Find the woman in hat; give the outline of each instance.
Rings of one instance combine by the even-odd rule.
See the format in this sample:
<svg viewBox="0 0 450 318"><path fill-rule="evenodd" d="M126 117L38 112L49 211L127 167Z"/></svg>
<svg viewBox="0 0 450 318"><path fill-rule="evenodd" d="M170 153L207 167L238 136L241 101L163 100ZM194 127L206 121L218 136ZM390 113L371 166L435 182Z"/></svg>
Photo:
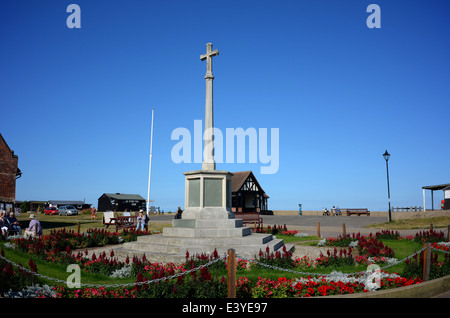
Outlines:
<svg viewBox="0 0 450 318"><path fill-rule="evenodd" d="M34 237L36 235L34 234L41 235L42 235L42 228L40 223L39 220L37 220L34 214L31 214L29 218L31 219L29 226L25 231L25 238L27 238L30 236Z"/></svg>

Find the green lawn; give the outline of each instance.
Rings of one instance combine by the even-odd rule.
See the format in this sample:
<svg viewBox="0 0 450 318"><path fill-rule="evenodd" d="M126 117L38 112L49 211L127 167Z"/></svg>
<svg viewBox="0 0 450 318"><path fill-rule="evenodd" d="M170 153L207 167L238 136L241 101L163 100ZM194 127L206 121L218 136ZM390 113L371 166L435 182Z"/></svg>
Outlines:
<svg viewBox="0 0 450 318"><path fill-rule="evenodd" d="M374 224L367 226L369 228L380 228L391 230L408 230L429 228L431 223L436 228L447 228L450 223L450 216L438 216L440 217L422 218L413 218L394 220L389 223L387 221L386 223Z"/></svg>
<svg viewBox="0 0 450 318"><path fill-rule="evenodd" d="M70 216L48 215L41 213L35 215L40 222L43 229L43 234L49 234L51 230L64 228L76 231L78 230L78 224L80 224L80 232L86 232L88 228L95 229L106 229L106 226L102 222L103 213L97 213L97 219L92 221L90 214L81 214ZM150 221L149 226L149 231L162 231L162 227L171 227L171 223L153 222ZM22 229L26 228L29 223L29 213L23 213L17 218L21 225ZM115 226L110 226L107 230L115 231Z"/></svg>
<svg viewBox="0 0 450 318"><path fill-rule="evenodd" d="M100 218L96 220L91 220L89 215L67 216L47 216L39 213L38 218L41 222L44 228L44 234L48 233L51 229L63 228L77 230L79 222L81 232L85 231L89 228L105 228ZM383 242L394 250L396 258L400 260L411 255L422 248L421 244L407 240L383 240ZM37 267L40 274L58 279L65 280L71 274L66 272L67 265L51 263L33 257L33 260L37 263ZM247 271L238 271L237 276L245 276L251 279L256 279L261 276L275 279L282 276L289 278L299 276L298 274L262 268L257 270ZM99 274L92 274L82 272L82 279L83 283L99 284L122 284L135 282L135 278L126 278L118 279ZM19 252L8 248L4 248L5 257L17 263L22 264L27 267L30 255ZM348 273L366 270L366 266L361 265L357 267L353 266L334 268L333 267L313 269L308 269L308 272L325 273L330 273L335 270ZM300 238L293 236L277 235L278 238L282 238L287 243L317 245L319 238L311 236ZM154 222L150 222L150 228L156 230L160 230L164 227L171 226L169 224ZM394 272L401 273L404 263L388 268L388 272ZM23 214L18 218L22 223L22 227L27 224L29 214ZM221 271L212 275L226 276L226 271ZM0 248L4 243L2 241ZM114 227L110 230L114 231ZM330 246L330 250L334 249ZM50 285L54 283L49 282Z"/></svg>

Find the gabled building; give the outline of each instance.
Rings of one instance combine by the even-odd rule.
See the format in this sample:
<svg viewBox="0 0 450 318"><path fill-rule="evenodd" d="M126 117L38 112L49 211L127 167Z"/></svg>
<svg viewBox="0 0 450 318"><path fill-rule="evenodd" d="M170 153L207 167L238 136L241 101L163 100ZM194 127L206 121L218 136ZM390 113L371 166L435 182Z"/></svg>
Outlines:
<svg viewBox="0 0 450 318"><path fill-rule="evenodd" d="M264 214L268 212L268 199L269 197L264 191L258 182L252 171L245 171L241 172L233 172L232 181L232 212L256 212Z"/></svg>
<svg viewBox="0 0 450 318"><path fill-rule="evenodd" d="M126 210L129 211L133 211L146 210L146 200L142 196L135 194L108 193L104 193L98 200L98 211L102 212L109 211L122 212Z"/></svg>
<svg viewBox="0 0 450 318"><path fill-rule="evenodd" d="M16 179L20 178L22 174L18 166L18 156L13 153L15 152L11 150L1 134L0 135L0 210L4 210L8 211L14 209L16 188Z"/></svg>
<svg viewBox="0 0 450 318"><path fill-rule="evenodd" d="M74 206L77 210L84 210L89 209L91 208L91 204L88 204L83 201L75 201L65 200L67 201L59 200L50 200L47 202L47 206L54 206L58 207L64 205L70 205Z"/></svg>

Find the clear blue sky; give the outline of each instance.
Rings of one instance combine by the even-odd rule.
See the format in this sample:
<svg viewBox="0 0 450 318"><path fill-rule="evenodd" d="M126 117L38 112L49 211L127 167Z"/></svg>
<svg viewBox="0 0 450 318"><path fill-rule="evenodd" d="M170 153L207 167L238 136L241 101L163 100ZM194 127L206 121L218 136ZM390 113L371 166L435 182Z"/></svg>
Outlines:
<svg viewBox="0 0 450 318"><path fill-rule="evenodd" d="M99 196L109 192L134 193L147 197L151 110L155 107L151 193L155 205L169 211L184 205L184 171L201 169L201 164L176 164L171 160L172 131L180 126L193 130L194 120L204 120L205 64L199 58L209 41L221 54L213 59L215 124L219 128L280 128L279 169L276 174L259 174L262 163L218 164L217 169L232 171L252 170L268 195L270 209L296 210L301 202L305 211L338 205L342 207L366 207L372 210L387 210L386 166L382 155L386 149L392 154L389 164L392 206L422 205L422 186L450 182L448 131L450 120L450 24L448 16L450 2L445 0L383 0L208 1L116 1L82 0L60 1L49 0L29 1L3 0L0 4L0 132L18 157L23 176L17 180L16 200L83 200L96 206ZM68 29L66 7L73 2L81 7L81 29ZM373 2L381 7L381 29L368 29L366 7ZM435 193L435 207L443 197L443 193Z"/></svg>

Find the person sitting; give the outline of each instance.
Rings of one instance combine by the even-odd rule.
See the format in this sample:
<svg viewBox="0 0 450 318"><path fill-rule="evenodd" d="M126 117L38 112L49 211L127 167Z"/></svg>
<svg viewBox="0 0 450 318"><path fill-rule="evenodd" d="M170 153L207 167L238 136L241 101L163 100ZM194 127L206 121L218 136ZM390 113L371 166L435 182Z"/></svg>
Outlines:
<svg viewBox="0 0 450 318"><path fill-rule="evenodd" d="M183 212L179 206L176 214L174 218L175 219L182 219L182 212Z"/></svg>
<svg viewBox="0 0 450 318"><path fill-rule="evenodd" d="M22 235L22 231L20 225L20 224L14 215L14 212L11 211L9 215L6 219L9 232L16 232L21 235Z"/></svg>
<svg viewBox="0 0 450 318"><path fill-rule="evenodd" d="M40 220L37 220L34 214L31 214L29 218L31 219L29 226L25 231L25 233L24 237L27 238L31 236L31 237L35 237L37 235L42 235L42 227L39 221Z"/></svg>
<svg viewBox="0 0 450 318"><path fill-rule="evenodd" d="M6 238L8 235L8 228L6 218L6 213L5 211L1 211L0 214L0 229L2 237Z"/></svg>

